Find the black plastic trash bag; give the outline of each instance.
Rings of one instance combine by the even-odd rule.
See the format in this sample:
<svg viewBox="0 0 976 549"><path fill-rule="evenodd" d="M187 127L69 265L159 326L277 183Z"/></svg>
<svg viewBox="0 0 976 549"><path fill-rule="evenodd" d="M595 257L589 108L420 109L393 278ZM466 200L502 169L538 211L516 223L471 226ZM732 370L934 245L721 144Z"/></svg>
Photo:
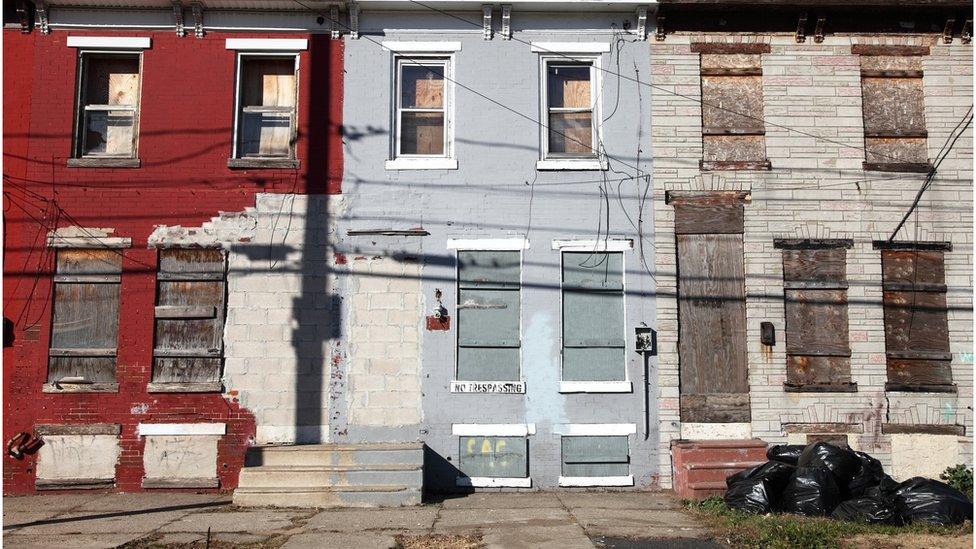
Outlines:
<svg viewBox="0 0 976 549"><path fill-rule="evenodd" d="M766 514L772 511L768 488L765 481L759 477L752 479L743 479L738 481L727 490L724 496L724 501L729 508L755 514Z"/></svg>
<svg viewBox="0 0 976 549"><path fill-rule="evenodd" d="M798 467L792 476L782 494L782 507L783 511L809 516L825 516L830 514L840 502L840 491L832 473L824 467Z"/></svg>
<svg viewBox="0 0 976 549"><path fill-rule="evenodd" d="M847 491L852 498L859 498L865 496L865 493L869 488L880 485L886 476L880 461L865 453L861 452L854 452L860 463L859 471L847 485Z"/></svg>
<svg viewBox="0 0 976 549"><path fill-rule="evenodd" d="M806 447L800 456L797 465L801 467L815 468L824 467L834 475L837 485L846 489L847 485L860 471L861 463L857 455L851 450L823 442L818 442Z"/></svg>
<svg viewBox="0 0 976 549"><path fill-rule="evenodd" d="M973 518L973 505L964 494L948 485L935 480L918 477L914 477L900 484L893 495L898 513L905 523L915 523L919 522L940 525L957 525Z"/></svg>
<svg viewBox="0 0 976 549"><path fill-rule="evenodd" d="M895 490L899 487L899 483L886 474L885 473L877 485L868 487L864 490L863 497L870 497L876 499L889 500L893 500Z"/></svg>
<svg viewBox="0 0 976 549"><path fill-rule="evenodd" d="M883 500L867 497L845 501L839 504L831 514L831 518L853 522L889 524L894 525L900 524L900 517L893 502L889 500Z"/></svg>
<svg viewBox="0 0 976 549"><path fill-rule="evenodd" d="M769 460L796 466L799 458L806 446L804 445L773 445L767 451L766 456Z"/></svg>
<svg viewBox="0 0 976 549"><path fill-rule="evenodd" d="M779 462L774 461L770 461L739 472L727 477L726 482L727 487L731 488L736 483L743 480L752 479L762 479L767 481L767 485L774 494L779 494L788 482L796 467Z"/></svg>

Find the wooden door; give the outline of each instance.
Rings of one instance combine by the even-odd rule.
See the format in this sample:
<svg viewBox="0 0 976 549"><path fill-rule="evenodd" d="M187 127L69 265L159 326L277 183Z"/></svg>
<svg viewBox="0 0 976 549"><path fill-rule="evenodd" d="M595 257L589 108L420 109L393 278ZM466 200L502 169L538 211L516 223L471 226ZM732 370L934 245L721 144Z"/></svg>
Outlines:
<svg viewBox="0 0 976 549"><path fill-rule="evenodd" d="M750 422L747 356L741 194L721 192L675 197L678 280L680 414L682 422Z"/></svg>

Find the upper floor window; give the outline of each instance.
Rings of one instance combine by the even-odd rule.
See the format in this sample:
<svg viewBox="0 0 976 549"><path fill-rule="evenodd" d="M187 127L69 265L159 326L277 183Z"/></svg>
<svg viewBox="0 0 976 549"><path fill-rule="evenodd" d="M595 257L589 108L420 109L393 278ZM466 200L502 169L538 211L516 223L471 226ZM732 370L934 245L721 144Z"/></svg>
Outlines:
<svg viewBox="0 0 976 549"><path fill-rule="evenodd" d="M695 43L691 50L700 53L703 155L701 165L702 170L746 170L769 169L764 140L763 97L761 54L769 51L768 44Z"/></svg>
<svg viewBox="0 0 976 549"><path fill-rule="evenodd" d="M853 53L860 55L865 154L864 170L927 173L930 168L927 146L927 135L924 110L924 93L922 63L922 56L928 54L928 47L858 45L853 47Z"/></svg>
<svg viewBox="0 0 976 549"><path fill-rule="evenodd" d="M453 52L460 49L460 44L451 42L383 42L384 47L395 52L394 60L393 135L391 160L386 163L386 169L457 169L457 162L455 158L453 138L453 120L454 102L452 81L453 67Z"/></svg>
<svg viewBox="0 0 976 549"><path fill-rule="evenodd" d="M537 164L537 169L599 169L603 167L600 158L600 58L598 54L609 50L609 45L600 43L532 43L533 51L541 53L541 96L543 129L541 147L541 159Z"/></svg>
<svg viewBox="0 0 976 549"><path fill-rule="evenodd" d="M238 72L238 103L234 155L231 167L297 167L295 151L297 103L298 55L288 55L284 56L242 53L239 57Z"/></svg>
<svg viewBox="0 0 976 549"><path fill-rule="evenodd" d="M141 53L109 53L83 50L80 55L79 86L75 146L75 159L132 159L137 156L138 126L140 99L140 77Z"/></svg>

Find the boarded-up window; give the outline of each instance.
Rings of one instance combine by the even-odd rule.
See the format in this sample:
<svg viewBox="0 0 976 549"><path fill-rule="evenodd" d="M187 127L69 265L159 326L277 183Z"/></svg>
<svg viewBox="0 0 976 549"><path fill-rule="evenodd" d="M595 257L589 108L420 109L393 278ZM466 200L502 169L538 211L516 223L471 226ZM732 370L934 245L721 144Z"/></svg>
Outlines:
<svg viewBox="0 0 976 549"><path fill-rule="evenodd" d="M624 315L623 254L619 252L564 252L562 258L562 304L563 312L562 381L626 381Z"/></svg>
<svg viewBox="0 0 976 549"><path fill-rule="evenodd" d="M630 462L628 436L561 436L562 458L561 475L565 477L621 477L630 475L629 466Z"/></svg>
<svg viewBox="0 0 976 549"><path fill-rule="evenodd" d="M846 267L846 250L852 243L846 240L777 241L775 246L783 248L783 268L786 318L787 390L804 391L854 391L857 386L851 382L848 319Z"/></svg>
<svg viewBox="0 0 976 549"><path fill-rule="evenodd" d="M496 478L523 478L528 476L528 445L526 437L466 436L461 436L460 441L460 469L463 474L469 477Z"/></svg>
<svg viewBox="0 0 976 549"><path fill-rule="evenodd" d="M220 249L166 249L160 251L157 296L155 311L155 342L152 385L150 391L219 391L223 344L225 278L224 255Z"/></svg>
<svg viewBox="0 0 976 549"><path fill-rule="evenodd" d="M119 316L119 298L122 264L122 252L112 249L60 249L57 253L57 263L54 281L53 317L49 359L48 383L60 388L97 389L111 390L116 387L116 363Z"/></svg>
<svg viewBox="0 0 976 549"><path fill-rule="evenodd" d="M240 56L240 80L237 149L237 158L267 158L271 159L294 158L294 147L297 95L296 56L270 57Z"/></svg>
<svg viewBox="0 0 976 549"><path fill-rule="evenodd" d="M397 62L397 125L396 156L444 157L448 155L448 128L449 98L446 93L450 89L445 86L446 76L450 66L450 59L425 59L421 62L414 59L401 58Z"/></svg>
<svg viewBox="0 0 976 549"><path fill-rule="evenodd" d="M701 53L701 85L702 99L703 169L764 169L768 167L764 143L763 98L761 55L757 53Z"/></svg>
<svg viewBox="0 0 976 549"><path fill-rule="evenodd" d="M860 60L861 68L862 102L865 143L865 169L892 171L928 171L927 136L924 112L924 99L922 56L874 55L861 55Z"/></svg>
<svg viewBox="0 0 976 549"><path fill-rule="evenodd" d="M596 131L594 120L595 97L593 84L595 77L595 70L592 62L576 62L561 60L547 60L545 64L545 100L548 130L545 156L559 158L595 157L597 153L594 146Z"/></svg>
<svg viewBox="0 0 976 549"><path fill-rule="evenodd" d="M952 391L951 356L949 345L944 261L943 249L883 249L882 254L884 314L888 382L886 388L890 390L915 390Z"/></svg>
<svg viewBox="0 0 976 549"><path fill-rule="evenodd" d="M519 379L520 341L520 271L521 253L517 251L458 251L458 348L457 379L464 381L515 381Z"/></svg>
<svg viewBox="0 0 976 549"><path fill-rule="evenodd" d="M135 158L140 97L140 54L98 54L85 52L81 56L80 72L81 76L78 112L78 135L76 139L76 157Z"/></svg>

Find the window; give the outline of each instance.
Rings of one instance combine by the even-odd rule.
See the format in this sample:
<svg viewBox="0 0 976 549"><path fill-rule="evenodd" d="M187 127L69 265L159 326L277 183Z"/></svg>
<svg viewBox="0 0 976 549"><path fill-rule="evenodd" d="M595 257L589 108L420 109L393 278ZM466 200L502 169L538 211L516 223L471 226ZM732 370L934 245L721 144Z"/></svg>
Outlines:
<svg viewBox="0 0 976 549"><path fill-rule="evenodd" d="M928 54L928 48L902 47L887 48L882 46L855 46L854 53L860 53L863 120L866 152L864 170L908 172L927 172L930 166L927 156L927 135L924 112L924 97L922 55Z"/></svg>
<svg viewBox="0 0 976 549"><path fill-rule="evenodd" d="M562 425L556 424L553 431L561 437L561 471L558 483L562 486L632 486L634 482L630 472L629 435L636 432L636 426L632 424L584 424Z"/></svg>
<svg viewBox="0 0 976 549"><path fill-rule="evenodd" d="M777 240L775 246L783 249L783 263L785 302L787 370L786 391L849 392L856 390L856 384L851 382L848 322L846 267L846 249L853 245L849 240Z"/></svg>
<svg viewBox="0 0 976 549"><path fill-rule="evenodd" d="M599 154L599 111L598 56L542 56L543 118L547 127L543 129L542 151L543 161L538 164L539 169L600 169Z"/></svg>
<svg viewBox="0 0 976 549"><path fill-rule="evenodd" d="M752 169L769 169L770 165L766 157L764 137L762 71L761 66L761 53L768 52L768 44L694 44L692 50L701 53L702 134L703 146L703 159L701 165L702 170Z"/></svg>
<svg viewBox="0 0 976 549"><path fill-rule="evenodd" d="M44 391L56 392L117 391L116 379L117 338L119 322L119 299L122 265L121 251L112 249L58 249L54 282L53 315L49 360L48 381Z"/></svg>
<svg viewBox="0 0 976 549"><path fill-rule="evenodd" d="M624 314L623 257L622 252L603 252L567 251L562 253L562 391L587 390L630 391L626 373Z"/></svg>
<svg viewBox="0 0 976 549"><path fill-rule="evenodd" d="M297 167L295 151L298 66L298 55L275 56L243 53L238 56L238 106L234 158L228 165L232 167Z"/></svg>
<svg viewBox="0 0 976 549"><path fill-rule="evenodd" d="M458 463L460 474L457 479L457 486L492 487L531 487L531 480L528 475L528 436L535 434L535 424L453 424L451 433L459 438L459 458Z"/></svg>
<svg viewBox="0 0 976 549"><path fill-rule="evenodd" d="M457 381L493 382L518 381L520 377L520 277L521 251L459 250L457 254L458 262L458 280Z"/></svg>
<svg viewBox="0 0 976 549"><path fill-rule="evenodd" d="M226 277L224 254L220 249L165 249L160 251L155 314L155 341L152 382L148 389L153 392L184 392L219 391L223 350L224 302Z"/></svg>
<svg viewBox="0 0 976 549"><path fill-rule="evenodd" d="M449 74L450 60L441 58L414 59L399 57L397 61L397 85L396 124L397 130L396 157L422 157L444 158L450 156L450 149L448 125L448 97L446 92L449 88L445 84L445 76Z"/></svg>
<svg viewBox="0 0 976 549"><path fill-rule="evenodd" d="M140 71L141 55L137 53L111 53L82 51L80 55L79 85L75 147L75 158L82 159L110 160L117 159L133 159L137 156L138 128L140 96Z"/></svg>
<svg viewBox="0 0 976 549"><path fill-rule="evenodd" d="M951 357L949 345L944 257L944 251L950 249L949 244L933 243L898 243L876 242L874 246L882 248L883 299L888 382L885 389L892 391L906 390L911 391L954 392L956 387L952 384Z"/></svg>

